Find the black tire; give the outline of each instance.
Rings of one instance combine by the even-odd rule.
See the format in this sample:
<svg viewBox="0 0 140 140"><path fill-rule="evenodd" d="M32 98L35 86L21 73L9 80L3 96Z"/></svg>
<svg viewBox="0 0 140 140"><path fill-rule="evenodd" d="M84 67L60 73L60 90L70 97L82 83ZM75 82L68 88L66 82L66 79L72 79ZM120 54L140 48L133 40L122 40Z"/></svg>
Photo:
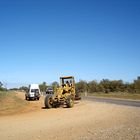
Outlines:
<svg viewBox="0 0 140 140"><path fill-rule="evenodd" d="M44 104L45 102L45 108L48 108L49 109L53 107L53 99L51 95L47 95L45 98Z"/></svg>
<svg viewBox="0 0 140 140"><path fill-rule="evenodd" d="M81 94L80 93L76 93L75 98L75 100L81 100Z"/></svg>
<svg viewBox="0 0 140 140"><path fill-rule="evenodd" d="M69 97L66 102L66 104L68 108L72 108L74 105L74 100L70 97Z"/></svg>
<svg viewBox="0 0 140 140"><path fill-rule="evenodd" d="M26 96L25 99L25 100L29 101L30 99L30 98Z"/></svg>

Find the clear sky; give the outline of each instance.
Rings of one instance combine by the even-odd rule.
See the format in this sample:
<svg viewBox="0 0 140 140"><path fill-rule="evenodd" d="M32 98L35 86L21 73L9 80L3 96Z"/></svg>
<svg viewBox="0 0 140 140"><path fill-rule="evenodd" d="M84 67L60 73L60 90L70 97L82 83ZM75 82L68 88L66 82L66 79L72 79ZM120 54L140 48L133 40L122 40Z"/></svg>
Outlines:
<svg viewBox="0 0 140 140"><path fill-rule="evenodd" d="M116 80L123 79L121 80L130 82L137 78L140 74L140 0L63 0L21 0L23 1L15 0L0 0L0 81L4 81L9 86L19 85L25 83L40 83L44 81L50 83L58 80L60 76L71 75L75 76L76 80L82 79L87 81L104 79Z"/></svg>

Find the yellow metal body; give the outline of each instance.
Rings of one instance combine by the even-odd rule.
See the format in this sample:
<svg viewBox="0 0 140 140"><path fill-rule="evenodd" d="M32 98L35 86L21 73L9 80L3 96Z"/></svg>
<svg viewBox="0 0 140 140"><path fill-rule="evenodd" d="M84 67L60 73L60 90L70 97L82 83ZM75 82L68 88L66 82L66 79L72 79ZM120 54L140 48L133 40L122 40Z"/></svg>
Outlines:
<svg viewBox="0 0 140 140"><path fill-rule="evenodd" d="M60 77L60 85L57 89L53 95L47 95L45 98L45 106L46 108L59 107L61 105L67 105L68 108L70 108L74 106L75 92L75 81L73 76L67 76L63 77Z"/></svg>
<svg viewBox="0 0 140 140"><path fill-rule="evenodd" d="M67 76L63 77L60 77L60 87L57 88L55 95L55 100L63 100L67 99L67 97L71 96L74 100L75 96L75 81L73 76Z"/></svg>

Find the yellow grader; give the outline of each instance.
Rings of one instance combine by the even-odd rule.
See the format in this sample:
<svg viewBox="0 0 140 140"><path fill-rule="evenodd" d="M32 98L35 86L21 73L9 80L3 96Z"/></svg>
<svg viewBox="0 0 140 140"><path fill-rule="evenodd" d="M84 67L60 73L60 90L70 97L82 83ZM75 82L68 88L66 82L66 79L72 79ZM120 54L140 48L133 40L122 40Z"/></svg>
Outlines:
<svg viewBox="0 0 140 140"><path fill-rule="evenodd" d="M44 103L45 103L45 107L48 108L59 107L61 105L65 105L69 108L73 107L74 106L75 94L75 81L73 76L66 76L64 77L60 77L60 86L57 88L55 93L54 94L50 94L46 95Z"/></svg>

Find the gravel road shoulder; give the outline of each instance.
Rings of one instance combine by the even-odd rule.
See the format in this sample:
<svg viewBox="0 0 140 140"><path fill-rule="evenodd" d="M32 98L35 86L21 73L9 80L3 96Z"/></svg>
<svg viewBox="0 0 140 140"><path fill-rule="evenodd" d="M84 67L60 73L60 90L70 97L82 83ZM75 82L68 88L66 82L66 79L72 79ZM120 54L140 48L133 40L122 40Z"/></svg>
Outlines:
<svg viewBox="0 0 140 140"><path fill-rule="evenodd" d="M25 113L10 116L0 117L0 138L3 140L25 140L29 139L38 140L47 140L45 139L61 140L65 139L70 140L128 140L140 140L140 108L136 107L123 106L111 104L107 104L95 102L87 101L77 101L74 107L69 109L69 108L46 109L42 108L44 106L43 102L43 98L39 101L34 101L30 103L32 104L30 107L36 108L36 111L32 110Z"/></svg>

